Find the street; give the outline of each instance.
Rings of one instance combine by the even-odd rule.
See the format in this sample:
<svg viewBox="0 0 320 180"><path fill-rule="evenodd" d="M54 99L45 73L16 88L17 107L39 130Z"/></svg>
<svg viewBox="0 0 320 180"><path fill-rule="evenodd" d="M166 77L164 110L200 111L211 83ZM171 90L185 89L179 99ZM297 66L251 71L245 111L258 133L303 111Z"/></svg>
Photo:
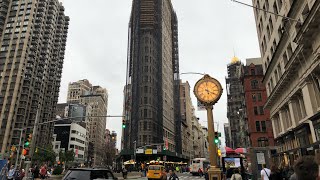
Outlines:
<svg viewBox="0 0 320 180"><path fill-rule="evenodd" d="M198 176L193 176L189 173L177 173L177 174L180 180L181 179L187 179L191 180L195 179L204 179L204 176L201 178ZM132 179L145 180L148 178L144 177L138 177L140 176L140 172L139 174L137 173L132 173L130 174L129 172L127 180L128 179ZM115 173L114 175L120 179L124 179L122 177L122 174L120 173Z"/></svg>

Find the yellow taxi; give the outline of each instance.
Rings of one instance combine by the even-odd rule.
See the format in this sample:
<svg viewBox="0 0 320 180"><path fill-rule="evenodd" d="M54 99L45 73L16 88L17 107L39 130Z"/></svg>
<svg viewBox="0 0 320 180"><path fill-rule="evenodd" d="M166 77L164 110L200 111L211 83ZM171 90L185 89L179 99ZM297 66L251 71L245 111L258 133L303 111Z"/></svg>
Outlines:
<svg viewBox="0 0 320 180"><path fill-rule="evenodd" d="M147 176L148 180L153 179L162 179L163 174L164 166L160 165L151 165L148 167L148 171Z"/></svg>

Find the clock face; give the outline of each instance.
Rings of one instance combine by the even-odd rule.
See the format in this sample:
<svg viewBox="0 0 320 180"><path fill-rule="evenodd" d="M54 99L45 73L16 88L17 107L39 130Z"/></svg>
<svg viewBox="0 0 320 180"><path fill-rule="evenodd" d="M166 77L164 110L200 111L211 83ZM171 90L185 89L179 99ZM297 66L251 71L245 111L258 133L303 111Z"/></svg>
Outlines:
<svg viewBox="0 0 320 180"><path fill-rule="evenodd" d="M194 92L199 101L203 103L209 104L216 103L219 99L222 93L222 89L220 83L216 80L210 77L206 77L200 80L199 80L195 86Z"/></svg>

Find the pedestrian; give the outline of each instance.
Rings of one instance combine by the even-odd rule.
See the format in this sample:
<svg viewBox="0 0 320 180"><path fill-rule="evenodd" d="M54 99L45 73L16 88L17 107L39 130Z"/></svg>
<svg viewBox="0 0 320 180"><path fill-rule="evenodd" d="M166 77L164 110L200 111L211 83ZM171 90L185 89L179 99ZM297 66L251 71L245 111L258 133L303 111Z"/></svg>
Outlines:
<svg viewBox="0 0 320 180"><path fill-rule="evenodd" d="M176 174L173 170L169 170L169 174L170 174L169 180L179 180L178 176Z"/></svg>
<svg viewBox="0 0 320 180"><path fill-rule="evenodd" d="M125 166L124 166L122 170L123 179L127 179L127 176L128 172Z"/></svg>
<svg viewBox="0 0 320 180"><path fill-rule="evenodd" d="M261 180L269 180L271 172L271 170L267 168L264 167L264 165L262 165L262 169L260 173L261 177Z"/></svg>
<svg viewBox="0 0 320 180"><path fill-rule="evenodd" d="M40 171L38 166L37 165L36 163L33 169L32 168L32 173L33 179L35 179L39 178L39 173Z"/></svg>
<svg viewBox="0 0 320 180"><path fill-rule="evenodd" d="M46 165L43 165L40 170L40 177L41 179L45 179L47 175L47 169Z"/></svg>
<svg viewBox="0 0 320 180"><path fill-rule="evenodd" d="M16 172L14 177L16 177L13 179L18 180L22 180L24 178L25 174L25 170L24 169L20 169L18 168Z"/></svg>
<svg viewBox="0 0 320 180"><path fill-rule="evenodd" d="M280 170L274 165L272 165L271 168L270 178L268 179L273 180L283 180L282 174Z"/></svg>
<svg viewBox="0 0 320 180"><path fill-rule="evenodd" d="M167 169L163 168L161 179L163 180L167 180L167 175L166 170Z"/></svg>
<svg viewBox="0 0 320 180"><path fill-rule="evenodd" d="M209 180L209 176L208 171L209 168L207 168L206 167L205 172L204 174L205 180Z"/></svg>
<svg viewBox="0 0 320 180"><path fill-rule="evenodd" d="M239 169L234 169L234 173L231 177L231 180L242 180L242 177L240 173Z"/></svg>
<svg viewBox="0 0 320 180"><path fill-rule="evenodd" d="M203 175L203 173L200 167L198 170L198 173L201 178Z"/></svg>
<svg viewBox="0 0 320 180"><path fill-rule="evenodd" d="M229 168L231 167L227 165L226 167L226 171L225 174L226 180L230 180L233 174L233 172L232 168Z"/></svg>
<svg viewBox="0 0 320 180"><path fill-rule="evenodd" d="M10 170L8 171L8 175L7 179L9 180L13 180L14 178L15 172L14 165L12 165L11 167L10 165Z"/></svg>
<svg viewBox="0 0 320 180"><path fill-rule="evenodd" d="M297 180L295 179L302 180L315 180L319 178L319 167L315 160L316 159L312 156L306 156L302 157L295 162L294 169L295 173L290 177L290 180Z"/></svg>

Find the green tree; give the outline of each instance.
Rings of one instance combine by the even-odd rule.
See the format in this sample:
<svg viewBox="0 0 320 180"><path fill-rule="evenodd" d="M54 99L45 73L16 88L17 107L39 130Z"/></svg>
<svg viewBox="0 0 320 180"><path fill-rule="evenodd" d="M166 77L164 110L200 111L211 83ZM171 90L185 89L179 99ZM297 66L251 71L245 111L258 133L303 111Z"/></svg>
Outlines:
<svg viewBox="0 0 320 180"><path fill-rule="evenodd" d="M55 162L57 154L53 151L53 149L51 145L49 145L47 146L42 148L40 147L35 148L37 149L34 153L32 159L34 162L38 162L40 164L45 163L49 163L53 164Z"/></svg>
<svg viewBox="0 0 320 180"><path fill-rule="evenodd" d="M60 151L59 154L59 159L61 162L65 162L65 164L68 164L68 162L72 162L74 161L75 153L73 149L65 151Z"/></svg>

